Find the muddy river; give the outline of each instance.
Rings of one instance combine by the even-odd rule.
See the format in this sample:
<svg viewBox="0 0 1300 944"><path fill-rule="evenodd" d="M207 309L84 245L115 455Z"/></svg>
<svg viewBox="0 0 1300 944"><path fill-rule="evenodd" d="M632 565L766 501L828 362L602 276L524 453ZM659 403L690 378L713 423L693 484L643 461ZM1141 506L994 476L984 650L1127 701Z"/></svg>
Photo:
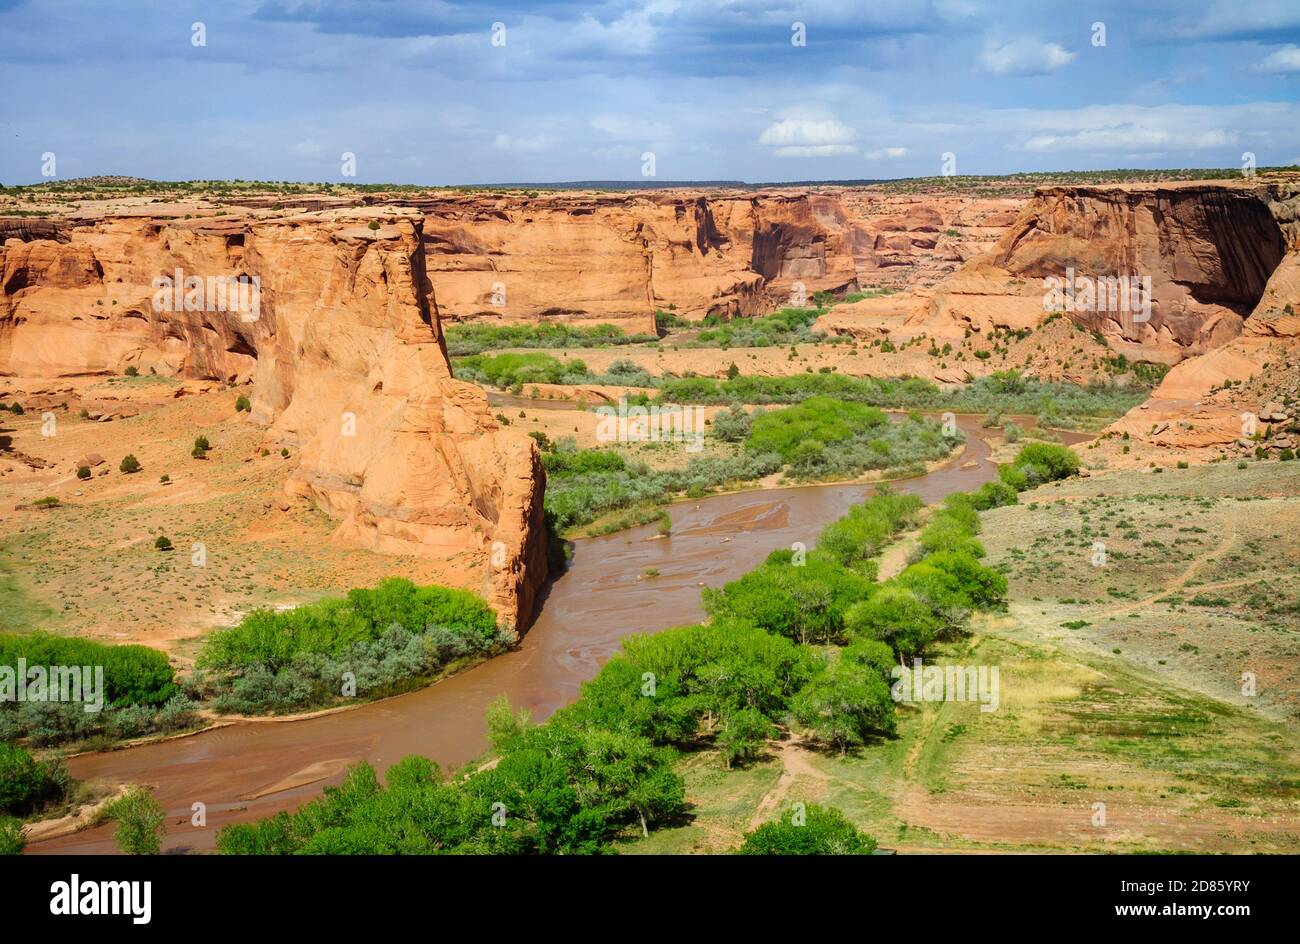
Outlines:
<svg viewBox="0 0 1300 944"><path fill-rule="evenodd" d="M701 620L700 589L733 580L757 565L773 549L801 542L811 548L823 526L871 493L870 485L802 487L726 494L671 506L672 535L656 539L657 524L577 542L570 569L550 586L537 619L518 649L425 689L351 710L302 721L241 723L174 740L71 759L69 766L73 777L150 784L169 815L164 850L211 850L219 827L295 808L340 779L348 765L365 758L381 771L408 754L423 754L450 768L479 756L486 748L484 710L502 694L540 720L576 698L580 683L592 677L626 634L660 630ZM958 419L968 441L963 453L938 470L897 485L930 503L954 491L971 489L996 475L975 416ZM29 845L31 853L116 853L111 824ZM206 805L207 828L191 826L192 808L197 801ZM658 577L639 580L646 568L658 568Z"/></svg>

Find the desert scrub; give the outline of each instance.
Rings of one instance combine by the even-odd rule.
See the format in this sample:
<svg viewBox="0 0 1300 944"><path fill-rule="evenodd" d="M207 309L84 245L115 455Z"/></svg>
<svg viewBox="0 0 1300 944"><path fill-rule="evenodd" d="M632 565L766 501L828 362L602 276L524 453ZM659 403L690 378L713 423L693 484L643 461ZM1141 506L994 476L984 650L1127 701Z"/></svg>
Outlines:
<svg viewBox="0 0 1300 944"><path fill-rule="evenodd" d="M570 452L561 451L544 456L547 470L545 509L560 532L589 523L606 514L636 506L657 504L687 492L702 494L725 485L752 481L779 470L782 461L774 454L743 454L725 457L699 456L690 459L678 469L654 470L643 462L627 460L617 451L596 449ZM635 521L640 524L657 516Z"/></svg>
<svg viewBox="0 0 1300 944"><path fill-rule="evenodd" d="M372 697L414 687L455 663L498 654L514 640L513 632L498 626L494 611L473 593L436 586L418 586L402 578L389 578L372 589L356 588L343 598L328 598L287 611L253 610L235 627L212 633L200 654L192 686L200 696L211 699L218 710L257 713L296 710L353 695Z"/></svg>
<svg viewBox="0 0 1300 944"><path fill-rule="evenodd" d="M790 477L800 480L852 478L869 471L909 470L946 456L964 440L960 432L947 432L938 422L911 415L894 423L879 409L859 403L816 396L786 409L767 413L754 419L744 447L751 452L775 452L789 468Z"/></svg>
<svg viewBox="0 0 1300 944"><path fill-rule="evenodd" d="M658 334L628 334L618 327L610 324L600 324L589 326L574 326L561 323L553 323L507 325L473 324L450 325L445 328L444 335L449 355L454 356L475 355L491 349L518 348L555 349L573 347L606 347L658 341Z"/></svg>
<svg viewBox="0 0 1300 944"><path fill-rule="evenodd" d="M181 731L193 726L198 720L197 707L185 694L176 694L161 706L135 704L122 707L109 706L98 712L86 712L79 702L26 702L0 707L0 740L24 740L33 747L73 744L83 744L91 747L106 746L124 739Z"/></svg>
<svg viewBox="0 0 1300 944"><path fill-rule="evenodd" d="M496 355L475 355L457 358L453 363L456 378L494 386L503 389L534 383L554 384L583 381L590 375L584 361L576 359L563 362L548 354L537 352L524 353L507 353Z"/></svg>
<svg viewBox="0 0 1300 944"><path fill-rule="evenodd" d="M812 331L811 326L815 320L826 312L826 308L787 308L765 317L736 319L728 321L714 315L707 316L702 323L705 327L687 347L699 348L768 347L797 343L823 342L834 343L833 339Z"/></svg>
<svg viewBox="0 0 1300 944"><path fill-rule="evenodd" d="M961 389L943 390L936 383L920 378L862 378L833 373L798 374L786 376L741 376L727 380L700 377L670 378L662 381L659 400L668 403L732 404L789 404L820 396L894 409L946 410L975 413L1032 414L1052 425L1066 426L1083 425L1088 418L1118 417L1147 398L1147 390L1139 385L1101 384L1079 385L1044 381L1024 376L1015 371L1004 371L976 379Z"/></svg>

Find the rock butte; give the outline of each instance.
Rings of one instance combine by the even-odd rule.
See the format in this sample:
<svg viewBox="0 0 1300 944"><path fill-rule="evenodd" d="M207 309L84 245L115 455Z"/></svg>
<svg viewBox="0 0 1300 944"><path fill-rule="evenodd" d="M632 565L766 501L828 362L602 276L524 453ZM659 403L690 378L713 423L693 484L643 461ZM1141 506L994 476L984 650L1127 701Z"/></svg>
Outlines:
<svg viewBox="0 0 1300 944"><path fill-rule="evenodd" d="M588 192L272 197L79 209L54 219L0 218L0 376L8 389L38 394L54 385L120 374L128 367L197 381L251 383L253 419L265 425L265 446L295 445L300 461L287 487L338 519L337 539L385 552L448 556L470 548L496 563L482 575L482 592L506 621L525 627L546 574L543 475L536 446L526 434L499 426L479 388L453 379L441 333L445 320L557 321L617 324L631 331L651 331L656 308L696 321L709 313L740 318L774 310L799 291L844 293L881 285L905 291L838 307L820 320L821 329L847 334L948 337L999 327L1033 327L1044 319L1042 279L1073 266L1080 274L1150 274L1155 289L1150 322L1136 324L1108 312L1068 314L1131 358L1176 364L1141 417L1136 410L1113 427L1151 438L1153 413L1177 414L1227 380L1252 376L1281 341L1293 351L1300 324L1293 311L1300 293L1300 184L1283 180L1041 188L1030 197L986 197L944 186L909 195L868 187L722 191ZM259 317L247 322L238 312L154 310L155 277L186 275L259 279ZM1193 446L1227 442L1238 402L1196 407L1220 412Z"/></svg>

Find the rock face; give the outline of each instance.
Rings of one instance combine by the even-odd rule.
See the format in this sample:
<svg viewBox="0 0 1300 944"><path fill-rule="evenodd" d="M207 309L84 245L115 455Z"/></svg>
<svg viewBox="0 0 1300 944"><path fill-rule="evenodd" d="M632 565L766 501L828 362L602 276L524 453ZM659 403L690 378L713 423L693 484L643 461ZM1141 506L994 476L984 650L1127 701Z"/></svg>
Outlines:
<svg viewBox="0 0 1300 944"><path fill-rule="evenodd" d="M1264 223L1264 243L1253 256L1246 248L1224 253L1229 262L1220 271L1237 273L1235 284L1249 286L1245 299L1254 303L1240 323L1240 332L1199 356L1190 357L1172 368L1147 402L1119 419L1109 430L1146 444L1183 449L1214 457L1254 456L1256 449L1275 452L1295 445L1286 435L1272 435L1287 429L1291 416L1276 403L1277 398L1293 399L1300 391L1300 281L1300 189L1293 184L1276 184L1252 190L1277 226L1278 239ZM1279 241L1281 253L1273 268L1264 274L1254 269L1254 261L1266 263L1277 253ZM1258 210L1252 208L1248 219L1258 219Z"/></svg>
<svg viewBox="0 0 1300 944"><path fill-rule="evenodd" d="M1220 347L1240 335L1287 253L1296 197L1291 184L1214 183L1041 188L992 251L972 261L936 289L934 300L917 320L940 331L957 326L1031 328L1044 316L1048 279L1072 280L1076 297L1057 307L1074 321L1102 334L1113 348L1133 358L1170 363ZM1143 282L1128 306L1099 281L1115 277L1149 279L1149 294ZM1098 287L1093 300L1078 292L1082 279L1093 280Z"/></svg>
<svg viewBox="0 0 1300 944"><path fill-rule="evenodd" d="M341 520L336 537L386 552L458 555L484 568L482 592L506 622L525 626L546 573L542 469L535 444L522 433L499 428L480 389L452 379L441 336L437 307L424 265L421 217L393 214L379 220L290 218L175 221L117 219L10 238L0 253L0 372L15 378L58 378L121 373L127 366L171 376L253 383L253 415L267 425L267 444L297 446L301 458L288 486ZM204 280L202 288L159 295L156 276L194 277ZM209 279L243 281L245 306L233 305L235 282L217 282L231 295L217 296Z"/></svg>
<svg viewBox="0 0 1300 944"><path fill-rule="evenodd" d="M901 196L865 189L620 193L477 194L403 199L403 203L422 215L425 262L444 320L493 319L508 322L551 320L614 323L632 332L653 331L653 312L660 308L692 321L710 315L742 317L765 313L821 291L845 294L866 286L933 284L976 251L987 249L1014 219L1019 200L937 195Z"/></svg>

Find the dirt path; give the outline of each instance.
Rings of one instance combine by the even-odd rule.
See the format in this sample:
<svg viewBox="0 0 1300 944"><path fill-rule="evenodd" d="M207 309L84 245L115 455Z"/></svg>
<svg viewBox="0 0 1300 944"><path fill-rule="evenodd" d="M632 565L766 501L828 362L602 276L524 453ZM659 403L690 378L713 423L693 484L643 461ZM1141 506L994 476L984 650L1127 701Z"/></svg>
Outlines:
<svg viewBox="0 0 1300 944"><path fill-rule="evenodd" d="M1182 573L1158 592L1142 600L1103 611L1101 616L1119 616L1152 605L1172 592L1181 589L1192 579L1202 566L1228 551L1236 537L1236 511L1234 507L1225 518L1223 534L1219 544L1216 548L1196 557ZM1218 585L1206 585L1203 589L1230 587L1252 582L1259 578L1247 578L1239 580L1224 582Z"/></svg>
<svg viewBox="0 0 1300 944"><path fill-rule="evenodd" d="M797 778L802 777L823 783L829 780L826 774L810 763L810 752L800 746L797 742L791 738L781 743L779 753L783 768L782 774L771 790L762 798L748 824L748 829L753 830L772 818L772 813L778 809Z"/></svg>

